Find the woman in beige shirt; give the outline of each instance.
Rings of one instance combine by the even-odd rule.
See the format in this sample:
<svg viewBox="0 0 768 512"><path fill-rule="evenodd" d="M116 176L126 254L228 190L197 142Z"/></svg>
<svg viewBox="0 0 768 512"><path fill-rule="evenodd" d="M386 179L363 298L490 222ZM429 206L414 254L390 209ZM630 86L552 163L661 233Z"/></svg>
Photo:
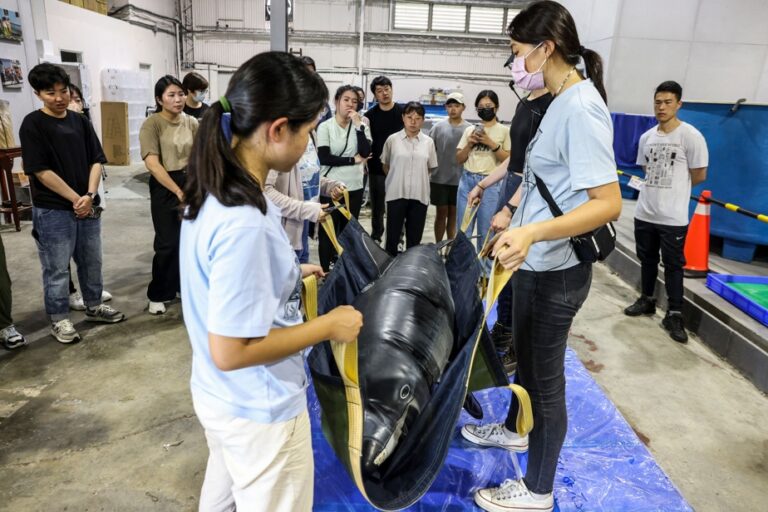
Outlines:
<svg viewBox="0 0 768 512"><path fill-rule="evenodd" d="M170 74L159 79L155 86L156 112L145 120L139 134L141 155L151 175L149 182L152 220L155 231L154 246L155 253L152 266L152 279L148 287L147 295L149 300L148 310L150 314L162 314L166 312L165 303L175 298L180 291L179 260L178 250L181 225L179 206L183 198L186 168L192 149L193 140L198 128L197 120L183 112L186 96L181 82Z"/></svg>

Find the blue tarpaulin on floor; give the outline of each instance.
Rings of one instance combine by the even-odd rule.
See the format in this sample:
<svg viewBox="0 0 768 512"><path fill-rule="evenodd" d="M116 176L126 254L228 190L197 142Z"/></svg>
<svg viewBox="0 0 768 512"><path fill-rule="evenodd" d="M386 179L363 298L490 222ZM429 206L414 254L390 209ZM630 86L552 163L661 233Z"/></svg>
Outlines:
<svg viewBox="0 0 768 512"><path fill-rule="evenodd" d="M569 349L566 354L567 402L569 422L568 433L559 460L555 485L556 511L688 511L692 510L626 421L592 378L573 351ZM449 511L480 510L473 503L473 493L479 488L496 485L515 474L509 453L501 449L476 447L462 439L459 432L461 425L474 419L462 412L444 467L427 494L407 511ZM309 402L315 463L315 511L346 511L373 510L359 492L323 436L320 426L320 408L313 390L310 385ZM476 394L485 411L484 422L504 421L511 392L503 389L493 389ZM524 470L528 458L524 454L520 459Z"/></svg>

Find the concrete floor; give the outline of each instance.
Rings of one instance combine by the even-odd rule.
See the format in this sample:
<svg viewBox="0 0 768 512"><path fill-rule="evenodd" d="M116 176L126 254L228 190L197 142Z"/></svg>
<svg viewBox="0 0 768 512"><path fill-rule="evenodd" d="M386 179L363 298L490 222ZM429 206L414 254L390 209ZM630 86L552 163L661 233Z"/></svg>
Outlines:
<svg viewBox="0 0 768 512"><path fill-rule="evenodd" d="M88 326L79 312L72 316L85 340L70 347L57 343L47 334L48 324L43 314L40 269L28 222L20 234L0 226L13 282L14 318L32 344L15 352L0 351L0 510L17 511L57 510L82 511L170 511L195 510L207 454L203 434L193 413L188 389L190 351L178 304L172 305L164 318L147 315L145 293L150 274L152 235L146 178L137 167L110 169L108 205L103 224L105 286L116 296L112 304L127 314L128 321L112 326ZM620 310L634 299L636 292L601 265L596 265L591 295L574 322L572 345L600 385L612 399L692 506L698 511L764 511L768 498L768 399L694 338L685 347L672 342L659 327L660 317L629 319ZM431 229L424 241L432 240Z"/></svg>

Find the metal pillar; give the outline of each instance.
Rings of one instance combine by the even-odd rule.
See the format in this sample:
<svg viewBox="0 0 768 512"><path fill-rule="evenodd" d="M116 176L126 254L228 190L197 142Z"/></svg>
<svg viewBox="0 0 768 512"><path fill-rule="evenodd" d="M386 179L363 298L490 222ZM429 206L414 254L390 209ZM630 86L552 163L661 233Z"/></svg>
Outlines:
<svg viewBox="0 0 768 512"><path fill-rule="evenodd" d="M270 34L271 50L288 52L288 18L287 14L288 6L288 0L272 0L270 3Z"/></svg>

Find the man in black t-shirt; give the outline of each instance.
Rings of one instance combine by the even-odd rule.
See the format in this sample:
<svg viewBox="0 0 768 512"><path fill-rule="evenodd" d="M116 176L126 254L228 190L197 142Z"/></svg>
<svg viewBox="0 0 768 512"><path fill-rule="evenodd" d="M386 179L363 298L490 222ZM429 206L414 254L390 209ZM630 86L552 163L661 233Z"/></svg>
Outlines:
<svg viewBox="0 0 768 512"><path fill-rule="evenodd" d="M377 102L378 103L364 114L369 119L372 138L372 156L368 163L369 194L372 212L372 238L380 243L384 232L385 194L385 176L380 158L384 144L389 136L403 129L402 107L393 101L392 83L386 76L378 76L371 83L370 88Z"/></svg>
<svg viewBox="0 0 768 512"><path fill-rule="evenodd" d="M195 71L186 74L182 83L186 96L185 104L183 112L197 119L201 119L210 105L203 102L206 97L209 86L209 82L204 77Z"/></svg>
<svg viewBox="0 0 768 512"><path fill-rule="evenodd" d="M21 141L24 170L30 177L33 207L33 236L36 241L43 272L45 310L52 322L51 333L61 344L79 341L80 337L70 320L68 276L70 259L74 257L77 266L80 285L86 308L86 319L95 322L114 323L125 319L123 314L102 302L102 262L100 217L94 214L94 206L100 202L97 192L101 176L101 166L106 160L102 148L90 123L85 117L67 110L70 101L69 78L63 68L45 63L36 66L29 72L28 79L38 97L43 103L43 108L29 114L24 118L19 132Z"/></svg>

